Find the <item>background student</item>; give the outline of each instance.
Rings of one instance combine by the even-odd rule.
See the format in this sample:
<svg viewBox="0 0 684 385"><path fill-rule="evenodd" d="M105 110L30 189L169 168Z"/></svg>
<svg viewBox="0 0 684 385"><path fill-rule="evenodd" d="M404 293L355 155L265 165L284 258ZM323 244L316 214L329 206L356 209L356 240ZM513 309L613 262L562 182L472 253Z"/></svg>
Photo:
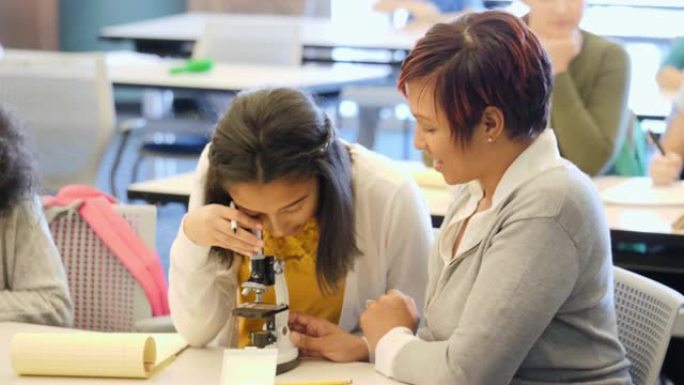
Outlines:
<svg viewBox="0 0 684 385"><path fill-rule="evenodd" d="M61 258L53 241L39 199L36 195L36 178L34 174L33 161L18 123L5 109L0 106L0 322L21 322L45 324L59 326L70 326L73 321L73 311Z"/></svg>
<svg viewBox="0 0 684 385"><path fill-rule="evenodd" d="M170 300L172 317L177 330L194 346L202 346L219 335L222 345L232 345L230 313L235 304L239 286L249 276L249 256L264 246L265 253L285 260L291 310L323 319L340 326L342 342L336 345L317 340L325 348L320 354L332 359L347 361L367 357L368 351L364 340L349 333L358 330L358 319L367 301L395 287L410 292L421 306L427 277L425 256L431 246L432 234L429 214L415 182L410 176L401 174L389 160L360 146L342 142L327 116L316 106L311 98L297 90L282 88L240 93L216 127L211 143L201 155L189 207L171 251ZM257 326L240 319L240 343L246 345L248 332ZM255 229L264 229L264 242L260 241L251 233ZM230 227L230 220L236 220L241 228L234 234ZM266 298L272 301L272 289ZM241 295L239 302L249 300Z"/></svg>
<svg viewBox="0 0 684 385"><path fill-rule="evenodd" d="M629 61L625 50L620 45L578 28L585 9L585 0L522 0L530 8L525 20L540 41L550 58L554 79L551 107L550 126L557 136L561 155L574 163L583 171L592 176L609 171L613 167L618 151L625 142L632 152L631 134L634 129L634 119L628 109Z"/></svg>

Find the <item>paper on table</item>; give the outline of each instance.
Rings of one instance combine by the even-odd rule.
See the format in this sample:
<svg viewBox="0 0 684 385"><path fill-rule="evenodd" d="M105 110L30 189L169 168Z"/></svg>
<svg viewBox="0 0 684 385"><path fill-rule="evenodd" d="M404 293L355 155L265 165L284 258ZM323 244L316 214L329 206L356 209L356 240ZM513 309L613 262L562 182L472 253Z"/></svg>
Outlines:
<svg viewBox="0 0 684 385"><path fill-rule="evenodd" d="M608 204L634 205L651 206L684 206L684 185L681 181L668 186L653 186L651 179L646 177L639 178L631 178L612 187L608 188L601 192L601 196L603 201Z"/></svg>
<svg viewBox="0 0 684 385"><path fill-rule="evenodd" d="M179 353L188 345L178 334L97 333L93 332L79 332L77 333L18 333L12 341L11 354L12 365L16 373L20 375L99 377L148 378L154 370Z"/></svg>
<svg viewBox="0 0 684 385"><path fill-rule="evenodd" d="M275 379L277 364L277 349L273 348L258 349L256 348L247 348L243 349L224 349L224 353L220 385L272 385Z"/></svg>

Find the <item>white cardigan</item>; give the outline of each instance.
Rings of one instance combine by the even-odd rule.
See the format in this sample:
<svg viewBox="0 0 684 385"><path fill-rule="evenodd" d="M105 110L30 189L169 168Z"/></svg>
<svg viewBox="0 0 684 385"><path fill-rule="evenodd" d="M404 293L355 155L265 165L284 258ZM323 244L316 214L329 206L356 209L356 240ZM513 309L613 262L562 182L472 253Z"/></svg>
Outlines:
<svg viewBox="0 0 684 385"><path fill-rule="evenodd" d="M388 158L372 152L359 145L349 145L352 162L352 178L355 208L356 242L361 254L346 279L343 306L339 323L342 329L352 332L359 331L358 320L366 305L366 300L376 298L394 287L414 298L418 309L423 309L424 298L427 279L427 260L433 240L429 211L414 180L397 169ZM208 258L210 248L197 245L188 239L181 224L177 237L172 246L169 279L169 297L172 319L177 330L193 346L203 346L218 336L218 344L225 346L232 345L231 309L235 306L237 284L237 263L228 270L213 259ZM189 205L189 212L204 205L204 181L208 168L208 145L200 157Z"/></svg>

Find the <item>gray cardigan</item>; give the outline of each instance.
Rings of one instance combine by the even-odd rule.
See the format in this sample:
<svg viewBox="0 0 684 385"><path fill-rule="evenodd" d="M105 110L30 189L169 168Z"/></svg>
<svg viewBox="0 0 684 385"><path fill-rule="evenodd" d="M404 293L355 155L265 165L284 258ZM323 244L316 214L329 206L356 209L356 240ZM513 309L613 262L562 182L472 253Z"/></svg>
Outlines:
<svg viewBox="0 0 684 385"><path fill-rule="evenodd" d="M6 321L36 323L63 326L71 326L73 319L73 312L65 274L60 256L54 244L38 198L23 202L5 215L0 217L0 322Z"/></svg>
<svg viewBox="0 0 684 385"><path fill-rule="evenodd" d="M401 381L416 384L475 384L480 385L521 384L631 384L625 352L618 340L613 298L611 253L608 228L599 198L589 178L566 160L561 160L558 164L530 177L511 192L495 209L493 220L487 222L482 240L446 265L435 246L429 262L429 282L427 290L424 327L397 351L392 362L392 376ZM443 222L444 229L455 214L470 198L462 185Z"/></svg>

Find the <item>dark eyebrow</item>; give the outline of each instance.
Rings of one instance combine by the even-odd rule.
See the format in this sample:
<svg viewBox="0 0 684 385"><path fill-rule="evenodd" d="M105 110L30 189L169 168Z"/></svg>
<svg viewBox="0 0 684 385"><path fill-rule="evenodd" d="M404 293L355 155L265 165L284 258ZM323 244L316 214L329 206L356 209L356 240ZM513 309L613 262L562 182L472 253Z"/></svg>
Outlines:
<svg viewBox="0 0 684 385"><path fill-rule="evenodd" d="M300 203L306 199L309 195L309 193L305 193L307 194L303 196L280 208L279 211L292 207ZM243 212L249 216L255 216L261 214L260 212L252 210L244 206L238 204L238 208L243 211Z"/></svg>

